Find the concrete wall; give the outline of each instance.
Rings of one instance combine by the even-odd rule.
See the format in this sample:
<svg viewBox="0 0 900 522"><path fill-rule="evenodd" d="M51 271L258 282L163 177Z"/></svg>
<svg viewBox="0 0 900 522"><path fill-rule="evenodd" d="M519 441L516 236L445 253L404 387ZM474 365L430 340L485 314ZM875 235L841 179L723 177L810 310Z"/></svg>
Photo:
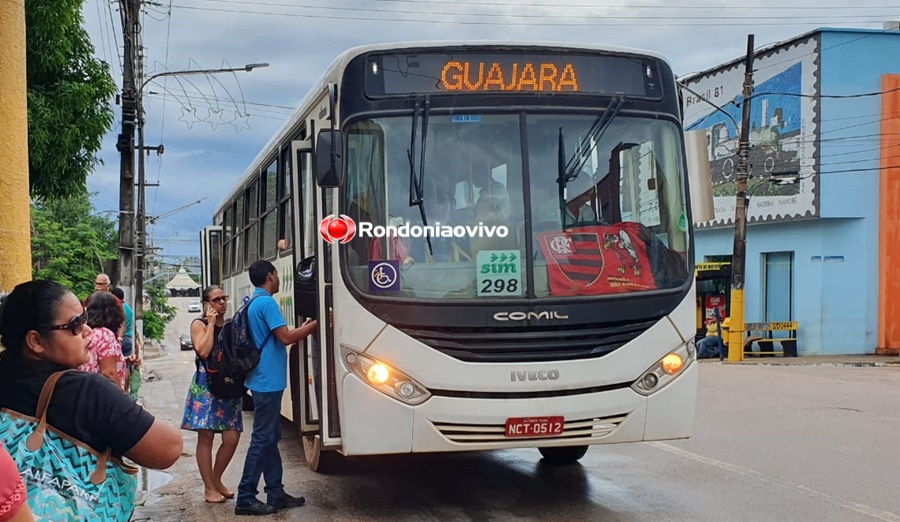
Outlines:
<svg viewBox="0 0 900 522"><path fill-rule="evenodd" d="M867 286L866 268L877 253L877 246L870 244L863 231L866 225L863 219L814 219L778 224L750 225L747 235L746 322L764 321L764 254L772 252L793 252L793 319L799 322L798 351L802 354L839 354L874 353L877 317L863 304L877 296L877 289ZM701 231L696 238L697 261L703 261L707 256L732 254L733 228Z"/></svg>
<svg viewBox="0 0 900 522"><path fill-rule="evenodd" d="M881 137L882 97L830 98L826 96L880 92L883 75L900 73L900 31L822 30L818 62L820 95L818 117L819 218L749 226L747 236L746 321L763 321L763 286L764 252L793 251L793 319L799 322L798 349L801 354L853 354L874 353L878 344L880 177L879 169L884 141ZM732 254L733 228L697 231L695 240L698 262L711 255L728 255Z"/></svg>

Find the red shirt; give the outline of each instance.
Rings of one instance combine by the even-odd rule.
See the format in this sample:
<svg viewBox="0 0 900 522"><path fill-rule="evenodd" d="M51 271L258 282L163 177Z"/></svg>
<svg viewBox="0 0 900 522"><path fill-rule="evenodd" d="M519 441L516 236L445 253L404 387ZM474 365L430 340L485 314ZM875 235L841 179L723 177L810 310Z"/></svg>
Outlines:
<svg viewBox="0 0 900 522"><path fill-rule="evenodd" d="M0 522L6 521L15 516L25 503L27 499L27 494L25 486L16 464L3 445L0 445Z"/></svg>

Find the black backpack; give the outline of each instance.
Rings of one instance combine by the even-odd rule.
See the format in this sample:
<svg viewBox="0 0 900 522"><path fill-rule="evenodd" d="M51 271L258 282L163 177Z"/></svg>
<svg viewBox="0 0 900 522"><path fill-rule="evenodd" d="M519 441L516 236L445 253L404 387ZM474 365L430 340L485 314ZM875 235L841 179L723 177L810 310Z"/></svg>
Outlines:
<svg viewBox="0 0 900 522"><path fill-rule="evenodd" d="M247 390L244 383L248 373L258 365L261 357L261 347L257 347L252 337L248 315L249 307L255 297L245 303L230 320L226 321L218 335L213 348L206 362L209 388L212 394L221 399L233 399L243 397ZM264 346L271 335L270 331L261 345Z"/></svg>

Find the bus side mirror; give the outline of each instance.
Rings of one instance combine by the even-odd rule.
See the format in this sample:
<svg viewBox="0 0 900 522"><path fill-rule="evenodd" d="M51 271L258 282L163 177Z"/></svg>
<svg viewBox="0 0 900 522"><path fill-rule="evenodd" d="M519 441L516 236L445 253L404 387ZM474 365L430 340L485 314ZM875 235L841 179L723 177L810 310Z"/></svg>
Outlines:
<svg viewBox="0 0 900 522"><path fill-rule="evenodd" d="M713 198L712 178L709 159L709 141L706 130L685 131L685 146L688 174L688 179L693 225L715 220L715 210Z"/></svg>
<svg viewBox="0 0 900 522"><path fill-rule="evenodd" d="M315 164L315 175L319 186L325 188L340 187L343 182L343 136L340 130L323 129L319 131L316 143Z"/></svg>

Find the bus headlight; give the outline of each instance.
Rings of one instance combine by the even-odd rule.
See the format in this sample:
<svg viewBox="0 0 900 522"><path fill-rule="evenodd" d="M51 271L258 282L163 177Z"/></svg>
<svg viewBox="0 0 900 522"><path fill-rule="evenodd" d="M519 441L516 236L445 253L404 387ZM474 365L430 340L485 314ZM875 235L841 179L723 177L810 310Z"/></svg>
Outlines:
<svg viewBox="0 0 900 522"><path fill-rule="evenodd" d="M372 387L383 393L409 405L417 405L426 401L431 395L427 389L405 374L385 363L354 350L344 345L341 345L342 360L347 368Z"/></svg>
<svg viewBox="0 0 900 522"><path fill-rule="evenodd" d="M683 372L685 368L689 366L696 356L696 349L694 340L689 340L665 356L652 366L633 383L631 387L635 391L643 395L650 395L661 389Z"/></svg>

